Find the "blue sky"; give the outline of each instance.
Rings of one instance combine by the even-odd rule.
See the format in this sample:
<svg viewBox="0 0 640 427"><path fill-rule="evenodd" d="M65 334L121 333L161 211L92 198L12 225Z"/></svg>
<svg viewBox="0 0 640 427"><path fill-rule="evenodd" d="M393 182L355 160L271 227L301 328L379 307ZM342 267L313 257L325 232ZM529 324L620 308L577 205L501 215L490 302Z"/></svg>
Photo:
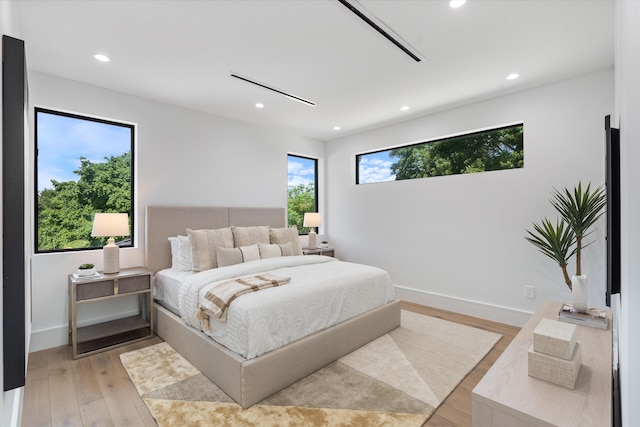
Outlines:
<svg viewBox="0 0 640 427"><path fill-rule="evenodd" d="M95 163L101 163L105 161L105 157L118 156L130 150L131 140L131 128L52 114L40 111L37 115L38 175L38 191L48 188L52 188L51 180L62 181L77 181L78 177L73 171L79 169L81 156Z"/></svg>
<svg viewBox="0 0 640 427"><path fill-rule="evenodd" d="M389 156L391 150L363 155L361 155L359 166L359 184L391 181L395 180L395 176L391 171L391 165L397 160Z"/></svg>
<svg viewBox="0 0 640 427"><path fill-rule="evenodd" d="M395 180L395 176L391 171L391 166L396 160L389 156L390 150L364 155L361 156L359 174L360 184L390 181ZM299 157L289 157L288 166L288 187L295 186L302 184L306 185L313 182L314 173L313 160Z"/></svg>
<svg viewBox="0 0 640 427"><path fill-rule="evenodd" d="M302 184L306 185L314 182L314 160L300 157L288 157L288 187L301 185Z"/></svg>

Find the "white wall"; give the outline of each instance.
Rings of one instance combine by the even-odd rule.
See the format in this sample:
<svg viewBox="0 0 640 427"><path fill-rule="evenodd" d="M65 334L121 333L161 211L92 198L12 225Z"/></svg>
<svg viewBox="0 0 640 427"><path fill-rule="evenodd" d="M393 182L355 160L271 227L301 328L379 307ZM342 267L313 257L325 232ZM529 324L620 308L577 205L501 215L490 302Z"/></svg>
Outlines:
<svg viewBox="0 0 640 427"><path fill-rule="evenodd" d="M287 206L287 152L292 151L321 159L324 155L325 143L274 129L256 126L152 101L36 72L30 72L30 100L33 105L137 123L137 189L136 248L121 249L121 267L144 265L144 208L148 205ZM102 266L101 251L84 251L76 253L38 254L33 256L33 330L31 351L66 344L68 317L67 278L82 262L93 262L100 270ZM135 298L120 304L94 304L88 305L79 322L93 322L99 319L107 319L136 309Z"/></svg>
<svg viewBox="0 0 640 427"><path fill-rule="evenodd" d="M327 208L328 238L335 245L338 257L383 267L390 272L401 298L515 324L523 324L542 301L549 299L569 301L570 293L556 264L539 253L524 237L526 228L546 215L556 217L548 201L551 188L573 187L580 181L604 184L604 116L613 112L613 71L609 70L579 78L419 118L403 123L332 141L327 144L327 190L330 196ZM354 186L355 154L520 121L524 122L525 167L521 169ZM593 236L597 241L583 252L583 271L589 276L590 296L592 304L603 306L605 289L605 244L603 236L605 224L603 218ZM524 285L536 286L536 299L524 299Z"/></svg>
<svg viewBox="0 0 640 427"><path fill-rule="evenodd" d="M640 313L638 309L640 302L640 243L640 224L638 220L640 216L640 171L637 166L640 155L640 70L640 2L619 0L617 4L616 23L616 117L619 121L621 140L621 249L622 257L620 334L620 366L623 426L640 426L640 363L640 336L635 328L640 322Z"/></svg>

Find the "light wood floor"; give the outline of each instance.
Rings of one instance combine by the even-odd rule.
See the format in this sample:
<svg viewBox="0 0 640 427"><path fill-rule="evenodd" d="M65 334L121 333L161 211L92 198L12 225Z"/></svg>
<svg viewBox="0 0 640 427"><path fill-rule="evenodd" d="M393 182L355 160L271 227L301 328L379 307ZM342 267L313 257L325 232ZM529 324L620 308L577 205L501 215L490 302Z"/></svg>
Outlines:
<svg viewBox="0 0 640 427"><path fill-rule="evenodd" d="M23 406L22 427L53 426L157 426L118 359L121 353L151 345L162 341L158 336L147 340L114 349L76 360L72 360L70 347L66 346L30 353ZM402 308L498 333L504 336L487 355L461 383L429 419L425 425L429 427L471 427L471 391L518 332L519 328L416 304L403 302Z"/></svg>

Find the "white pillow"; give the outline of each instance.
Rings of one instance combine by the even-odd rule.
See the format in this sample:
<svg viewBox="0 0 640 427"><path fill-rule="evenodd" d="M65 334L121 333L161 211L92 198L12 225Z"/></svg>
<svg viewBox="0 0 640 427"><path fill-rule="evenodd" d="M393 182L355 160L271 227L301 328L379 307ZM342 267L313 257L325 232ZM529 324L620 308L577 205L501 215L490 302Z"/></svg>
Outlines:
<svg viewBox="0 0 640 427"><path fill-rule="evenodd" d="M179 249L179 253L178 264L177 269L183 271L193 271L192 250L190 240L188 236L178 235Z"/></svg>
<svg viewBox="0 0 640 427"><path fill-rule="evenodd" d="M293 256L293 251L292 246L290 242L282 244L266 244L258 243L259 250L261 259L278 257L285 256Z"/></svg>
<svg viewBox="0 0 640 427"><path fill-rule="evenodd" d="M217 256L217 261L218 267L221 267L238 264L251 261L259 260L260 256L258 246L258 244L248 246L244 246L236 248L229 248L219 247L216 252Z"/></svg>
<svg viewBox="0 0 640 427"><path fill-rule="evenodd" d="M177 269L178 267L179 251L179 244L178 237L168 237L169 243L170 241L171 255L171 268Z"/></svg>
<svg viewBox="0 0 640 427"><path fill-rule="evenodd" d="M186 236L179 235L174 237L168 237L171 247L172 264L171 267L183 271L189 271L193 270L192 259L191 246L189 238Z"/></svg>

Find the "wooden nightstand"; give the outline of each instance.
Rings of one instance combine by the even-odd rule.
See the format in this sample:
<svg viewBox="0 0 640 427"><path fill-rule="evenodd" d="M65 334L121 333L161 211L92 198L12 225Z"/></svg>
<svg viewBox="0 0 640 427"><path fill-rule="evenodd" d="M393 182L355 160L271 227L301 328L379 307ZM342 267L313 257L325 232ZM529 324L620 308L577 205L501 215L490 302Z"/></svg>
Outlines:
<svg viewBox="0 0 640 427"><path fill-rule="evenodd" d="M68 275L69 293L69 343L72 347L72 355L74 359L96 353L111 348L151 337L153 333L151 278L151 272L143 267L123 269L118 273L110 274L99 273L88 277L78 277L74 274ZM138 311L137 315L81 327L77 327L77 309L78 305L119 298L132 295L138 295Z"/></svg>
<svg viewBox="0 0 640 427"><path fill-rule="evenodd" d="M323 255L333 257L335 256L333 247L330 247L326 248L317 248L313 249L309 248L304 248L303 250L303 254L306 255Z"/></svg>

